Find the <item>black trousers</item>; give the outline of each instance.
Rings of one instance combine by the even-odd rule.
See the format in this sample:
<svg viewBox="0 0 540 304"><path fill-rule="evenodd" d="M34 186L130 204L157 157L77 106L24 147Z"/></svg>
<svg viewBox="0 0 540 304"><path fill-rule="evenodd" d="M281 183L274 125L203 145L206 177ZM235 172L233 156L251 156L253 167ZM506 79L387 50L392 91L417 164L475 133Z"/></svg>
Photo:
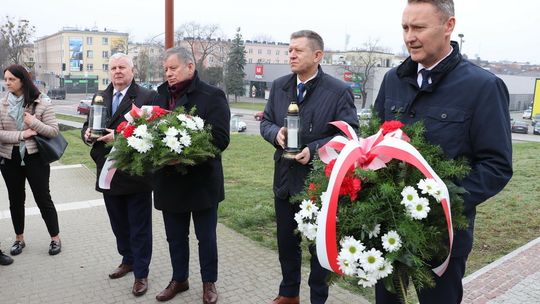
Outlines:
<svg viewBox="0 0 540 304"><path fill-rule="evenodd" d="M279 295L290 297L298 296L300 291L302 254L300 244L301 238L295 231L297 224L294 218L295 213L299 211L299 204L292 204L287 200L275 197L275 208L277 229L278 251L282 274L282 279L279 290ZM323 268L320 264L316 255L316 251L315 246L310 246L309 250L311 254L310 265L311 270L308 281L310 288L310 299L312 304L325 303L327 299L329 286L326 281L329 271Z"/></svg>
<svg viewBox="0 0 540 304"><path fill-rule="evenodd" d="M447 270L441 277L435 276L436 287L430 289L426 288L421 290L417 290L418 297L420 304L429 304L433 303L440 304L458 304L462 302L463 290L462 279L464 275L467 257L451 257ZM398 298L395 294L388 292L385 288L383 282L376 283L376 304L399 304L400 302Z"/></svg>
<svg viewBox="0 0 540 304"><path fill-rule="evenodd" d="M21 166L21 159L18 146L13 149L11 159L2 158L0 162L0 170L4 179L8 192L12 222L17 235L24 233L25 221L25 201L26 197L25 188L25 182L27 179L37 205L51 237L57 236L59 232L58 216L53 202L50 195L49 181L50 177L50 166L42 161L38 153L30 155L26 153L24 159L25 165Z"/></svg>
<svg viewBox="0 0 540 304"><path fill-rule="evenodd" d="M193 217L195 232L198 242L198 250L199 256L201 277L203 282L216 282L218 273L218 262L217 239L216 231L217 225L217 206L205 210L193 212L178 213L163 211L163 217L173 271L172 279L179 282L186 280L189 276L189 257L190 253L189 246L189 236L190 218Z"/></svg>
<svg viewBox="0 0 540 304"><path fill-rule="evenodd" d="M104 192L104 200L113 232L116 238L117 248L119 253L122 257L122 264L133 265L133 269L135 278L147 278L148 276L152 252L152 199L151 192L143 192L141 193L122 195L109 195Z"/></svg>

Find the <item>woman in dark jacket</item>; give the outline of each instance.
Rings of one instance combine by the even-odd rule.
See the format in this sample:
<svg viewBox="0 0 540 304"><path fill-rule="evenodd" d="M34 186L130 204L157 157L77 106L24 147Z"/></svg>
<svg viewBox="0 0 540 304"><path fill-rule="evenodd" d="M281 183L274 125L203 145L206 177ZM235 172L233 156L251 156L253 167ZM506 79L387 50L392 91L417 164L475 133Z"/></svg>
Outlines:
<svg viewBox="0 0 540 304"><path fill-rule="evenodd" d="M37 146L33 136L39 134L49 138L56 137L59 133L58 124L51 103L43 98L41 93L33 83L31 77L24 67L15 64L7 67L4 71L4 78L8 92L7 96L0 102L0 170L4 178L8 192L11 216L16 236L15 241L10 251L11 255L20 254L25 246L24 237L25 197L25 182L28 181L37 205L44 220L51 238L51 242L49 246L49 255L55 255L61 252L61 246L57 213L49 191L50 165L41 160Z"/></svg>

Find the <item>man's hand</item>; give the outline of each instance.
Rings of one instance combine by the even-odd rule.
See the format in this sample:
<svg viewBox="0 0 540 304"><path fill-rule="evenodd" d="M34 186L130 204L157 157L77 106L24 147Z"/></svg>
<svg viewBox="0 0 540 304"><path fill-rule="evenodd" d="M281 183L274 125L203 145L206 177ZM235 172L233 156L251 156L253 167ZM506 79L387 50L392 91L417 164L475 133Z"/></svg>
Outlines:
<svg viewBox="0 0 540 304"><path fill-rule="evenodd" d="M23 120L26 125L30 126L36 119L35 115L33 115L27 112L24 112L24 116Z"/></svg>
<svg viewBox="0 0 540 304"><path fill-rule="evenodd" d="M305 165L309 162L310 158L310 151L308 147L305 147L302 151L295 156L295 160L300 163L300 164Z"/></svg>
<svg viewBox="0 0 540 304"><path fill-rule="evenodd" d="M105 129L108 133L105 135L98 138L97 137L97 141L104 141L102 142L108 143L114 141L114 133L115 131L111 129ZM87 134L85 132L85 138L87 138ZM89 130L88 129L85 131L89 133Z"/></svg>
<svg viewBox="0 0 540 304"><path fill-rule="evenodd" d="M285 142L287 131L288 130L284 127L281 127L279 131L276 136L276 140L275 138L276 143L284 149L285 149L286 145L285 146Z"/></svg>

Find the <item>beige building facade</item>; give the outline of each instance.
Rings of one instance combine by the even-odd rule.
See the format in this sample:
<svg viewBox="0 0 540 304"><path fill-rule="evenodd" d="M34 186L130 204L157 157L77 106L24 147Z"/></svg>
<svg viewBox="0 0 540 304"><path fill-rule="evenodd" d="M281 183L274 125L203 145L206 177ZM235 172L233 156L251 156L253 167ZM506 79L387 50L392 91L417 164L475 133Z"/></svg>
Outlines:
<svg viewBox="0 0 540 304"><path fill-rule="evenodd" d="M118 52L128 53L128 34L105 30L101 31L88 29L82 30L74 28L64 28L63 30L51 35L37 39L34 44L35 50L34 56L35 63L34 67L36 78L44 83L47 88L65 87L67 93L83 93L92 94L99 90L105 89L110 82L108 74L108 60L111 55Z"/></svg>

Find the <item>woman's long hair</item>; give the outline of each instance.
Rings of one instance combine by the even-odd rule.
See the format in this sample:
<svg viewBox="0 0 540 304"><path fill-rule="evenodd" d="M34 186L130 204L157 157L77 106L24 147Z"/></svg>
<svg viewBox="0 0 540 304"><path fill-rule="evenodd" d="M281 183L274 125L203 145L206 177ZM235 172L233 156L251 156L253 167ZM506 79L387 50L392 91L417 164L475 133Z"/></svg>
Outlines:
<svg viewBox="0 0 540 304"><path fill-rule="evenodd" d="M28 72L25 67L17 64L13 64L4 69L4 75L7 70L17 78L21 80L23 93L24 97L24 102L23 107L27 107L32 104L39 97L41 93L37 87L34 84L29 73Z"/></svg>

